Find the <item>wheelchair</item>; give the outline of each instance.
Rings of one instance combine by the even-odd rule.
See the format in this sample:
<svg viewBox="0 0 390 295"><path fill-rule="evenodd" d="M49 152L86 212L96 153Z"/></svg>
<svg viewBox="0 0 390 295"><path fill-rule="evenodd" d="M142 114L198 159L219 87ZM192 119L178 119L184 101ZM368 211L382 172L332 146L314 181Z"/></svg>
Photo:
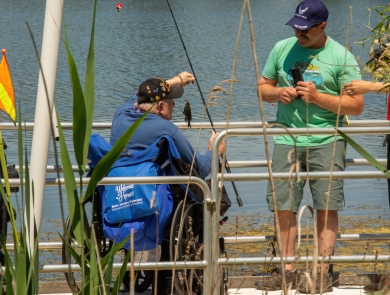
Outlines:
<svg viewBox="0 0 390 295"><path fill-rule="evenodd" d="M199 261L203 260L203 193L199 187L195 185L189 185L188 194L185 202L183 197L186 189L185 185L171 185L172 194L174 201L173 211L165 229L163 239L164 249L162 248L164 259L172 261ZM89 238L94 234L96 238L100 257L103 257L109 253L113 245L113 241L108 241L104 235L101 197L97 187L94 192L94 196L88 199L83 208L85 231ZM170 275L176 289L181 295L194 294L202 294L203 278L203 270L193 269L175 269L174 273ZM69 217L66 219L65 231L63 236L62 255L62 264L74 264L73 258L70 252L69 247L74 239L73 229ZM188 164L181 159L175 159L171 158L172 163L166 175L190 175L199 177L198 173ZM135 292L142 292L148 289L152 283L155 272L154 270L136 271L135 286ZM80 284L81 278L79 273L68 271L65 275L66 280L73 293L77 293L80 289ZM222 202L224 210L219 214L223 216L231 204L226 192L223 186ZM125 288L129 290L130 286L130 275L128 271L122 281ZM89 260L90 256L90 252L87 245L83 245L86 259ZM222 283L221 294L224 294L226 290L226 278ZM92 207L90 217L86 214L88 207ZM168 249L166 249L164 240L168 240ZM164 141L158 144L164 145Z"/></svg>
<svg viewBox="0 0 390 295"><path fill-rule="evenodd" d="M171 261L199 261L203 260L203 204L190 200L180 200L172 214L172 219L169 226L169 257ZM84 209L84 223L85 231L90 239L93 227L96 239L100 257L106 256L110 251L113 245L113 241L106 240L103 232L100 194L96 188L94 194L94 201L92 205L92 195L86 203L86 207L92 206L92 215L89 217ZM181 295L193 294L202 295L203 277L203 270L199 269L178 269L176 268L172 276L175 288ZM69 216L66 220L65 229L62 246L62 264L74 264L75 262L68 247L73 241L74 235ZM154 276L154 270L140 270L136 272L134 291L140 293L145 291L151 286ZM64 273L66 281L73 293L77 293L81 288L81 276L80 272L73 272L69 271ZM221 294L226 294L227 290L227 273L224 268L221 283ZM125 288L130 290L130 273L126 272L122 281ZM90 252L86 244L84 247L85 258L89 260L90 256ZM224 252L223 246L220 245L221 252Z"/></svg>

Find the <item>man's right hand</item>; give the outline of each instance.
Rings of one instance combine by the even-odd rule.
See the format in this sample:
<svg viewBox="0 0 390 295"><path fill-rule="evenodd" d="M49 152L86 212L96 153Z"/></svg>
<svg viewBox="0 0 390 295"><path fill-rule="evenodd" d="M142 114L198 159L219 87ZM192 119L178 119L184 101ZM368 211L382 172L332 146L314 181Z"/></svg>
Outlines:
<svg viewBox="0 0 390 295"><path fill-rule="evenodd" d="M285 88L281 88L280 97L280 102L284 104L288 104L292 102L291 101L297 97L298 97L298 95L295 88L291 87L287 87Z"/></svg>
<svg viewBox="0 0 390 295"><path fill-rule="evenodd" d="M218 154L220 155L224 153L226 148L226 144L225 141L222 140L219 145L218 150ZM216 133L212 130L212 134L209 140L208 150L211 150L213 142L215 138L219 133L220 132Z"/></svg>
<svg viewBox="0 0 390 295"><path fill-rule="evenodd" d="M263 100L269 103L273 103L280 102L284 104L288 104L294 99L298 96L295 88L290 87L282 88L277 86L278 81L266 78L262 76L261 77L258 82L258 97L261 94Z"/></svg>
<svg viewBox="0 0 390 295"><path fill-rule="evenodd" d="M177 75L166 81L169 85L174 87L181 86L186 86L190 84L190 83L194 84L195 79L194 75L188 72L181 72L181 73Z"/></svg>

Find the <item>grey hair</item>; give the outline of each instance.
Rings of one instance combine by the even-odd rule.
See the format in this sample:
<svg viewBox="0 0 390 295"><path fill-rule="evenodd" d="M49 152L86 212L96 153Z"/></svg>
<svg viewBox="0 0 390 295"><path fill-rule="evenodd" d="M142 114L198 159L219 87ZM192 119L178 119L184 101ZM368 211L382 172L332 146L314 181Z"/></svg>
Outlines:
<svg viewBox="0 0 390 295"><path fill-rule="evenodd" d="M134 107L140 109L144 111L148 111L151 107L152 108L150 112L152 113L156 113L157 103L144 103L140 104L137 102L135 102L134 105ZM165 100L161 100L165 103L166 103Z"/></svg>

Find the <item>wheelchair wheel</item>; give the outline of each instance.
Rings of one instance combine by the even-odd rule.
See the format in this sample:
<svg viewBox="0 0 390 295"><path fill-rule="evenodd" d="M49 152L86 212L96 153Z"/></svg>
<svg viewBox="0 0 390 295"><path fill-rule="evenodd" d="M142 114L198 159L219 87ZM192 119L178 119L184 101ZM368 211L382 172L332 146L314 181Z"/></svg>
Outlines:
<svg viewBox="0 0 390 295"><path fill-rule="evenodd" d="M69 216L67 217L65 227L66 229L63 236L64 240L62 244L62 263L65 264L76 264L76 263L69 250L68 245L71 245L72 248L77 249L76 251L79 255L81 252L81 248L78 248L74 245L72 245L72 241L75 242L74 238L75 238L73 229L71 223ZM81 272L68 272L70 271L64 273L67 282L71 290L74 294L78 293L81 287L81 283L82 279L81 276ZM85 217L84 221L84 225L86 232L89 238L91 230L89 223ZM88 245L84 245L84 250L85 256L88 260L90 253L87 246Z"/></svg>
<svg viewBox="0 0 390 295"><path fill-rule="evenodd" d="M141 293L147 290L150 286L152 283L154 270L139 270L137 272L136 270L135 280L135 284L134 288L135 292L140 293ZM125 287L128 292L130 289L130 273L131 272L127 271L124 276L122 281Z"/></svg>
<svg viewBox="0 0 390 295"><path fill-rule="evenodd" d="M170 236L170 257L171 261L198 261L203 260L203 210L202 206L197 203L189 203L184 205L182 200L177 207L172 220ZM193 294L202 295L203 275L203 270L197 269L175 269L174 279L176 290L182 295ZM183 220L181 218L183 207L184 206Z"/></svg>
<svg viewBox="0 0 390 295"><path fill-rule="evenodd" d="M74 248L78 254L81 254L81 247L77 247L76 245L72 245L72 242L76 242L73 229L71 223L69 215L66 221L66 230L63 236L65 242L62 243L62 264L77 264L70 252L68 247L69 243L73 249ZM76 272L68 272L70 271L64 273L67 282L69 286L73 293L78 293L81 288L82 277L80 271ZM97 233L97 229L95 227L95 235L97 239L97 243L99 251L99 255L101 258L108 254L111 249L112 245L112 241L106 241L105 237ZM91 236L91 228L90 223L85 215L84 220L84 227L89 240ZM84 248L84 252L86 260L90 261L90 251L87 245L85 243Z"/></svg>

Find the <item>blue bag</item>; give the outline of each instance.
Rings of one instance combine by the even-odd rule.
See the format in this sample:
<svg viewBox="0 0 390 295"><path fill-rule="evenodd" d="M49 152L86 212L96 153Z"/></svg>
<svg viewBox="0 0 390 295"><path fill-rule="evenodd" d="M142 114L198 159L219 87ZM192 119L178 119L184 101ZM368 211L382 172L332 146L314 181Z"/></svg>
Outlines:
<svg viewBox="0 0 390 295"><path fill-rule="evenodd" d="M131 235L131 229L134 233L134 250L138 251L151 249L161 244L165 226L171 214L173 205L173 201L170 188L168 184L129 185L107 185L98 187L102 202L103 230L106 237L113 241L119 242ZM160 165L168 158L167 151L172 149L177 151L175 146L171 145L167 150L167 144L159 145L162 137L145 150L128 153L124 153L112 167L107 177L151 176L160 176L165 175L165 167ZM98 162L111 148L104 138L96 134L92 134L90 141L88 155L90 168L94 168ZM124 247L129 249L129 242Z"/></svg>
<svg viewBox="0 0 390 295"><path fill-rule="evenodd" d="M103 204L103 216L104 220L111 224L127 222L151 215L159 210L159 201L154 202L161 190L156 189L162 185L150 184L117 184L115 185L106 185L102 197L104 201ZM145 159L146 162L136 163L129 157L124 156L116 162L106 177L146 176L158 176L161 172L160 166L151 159ZM163 188L168 189L165 184Z"/></svg>

